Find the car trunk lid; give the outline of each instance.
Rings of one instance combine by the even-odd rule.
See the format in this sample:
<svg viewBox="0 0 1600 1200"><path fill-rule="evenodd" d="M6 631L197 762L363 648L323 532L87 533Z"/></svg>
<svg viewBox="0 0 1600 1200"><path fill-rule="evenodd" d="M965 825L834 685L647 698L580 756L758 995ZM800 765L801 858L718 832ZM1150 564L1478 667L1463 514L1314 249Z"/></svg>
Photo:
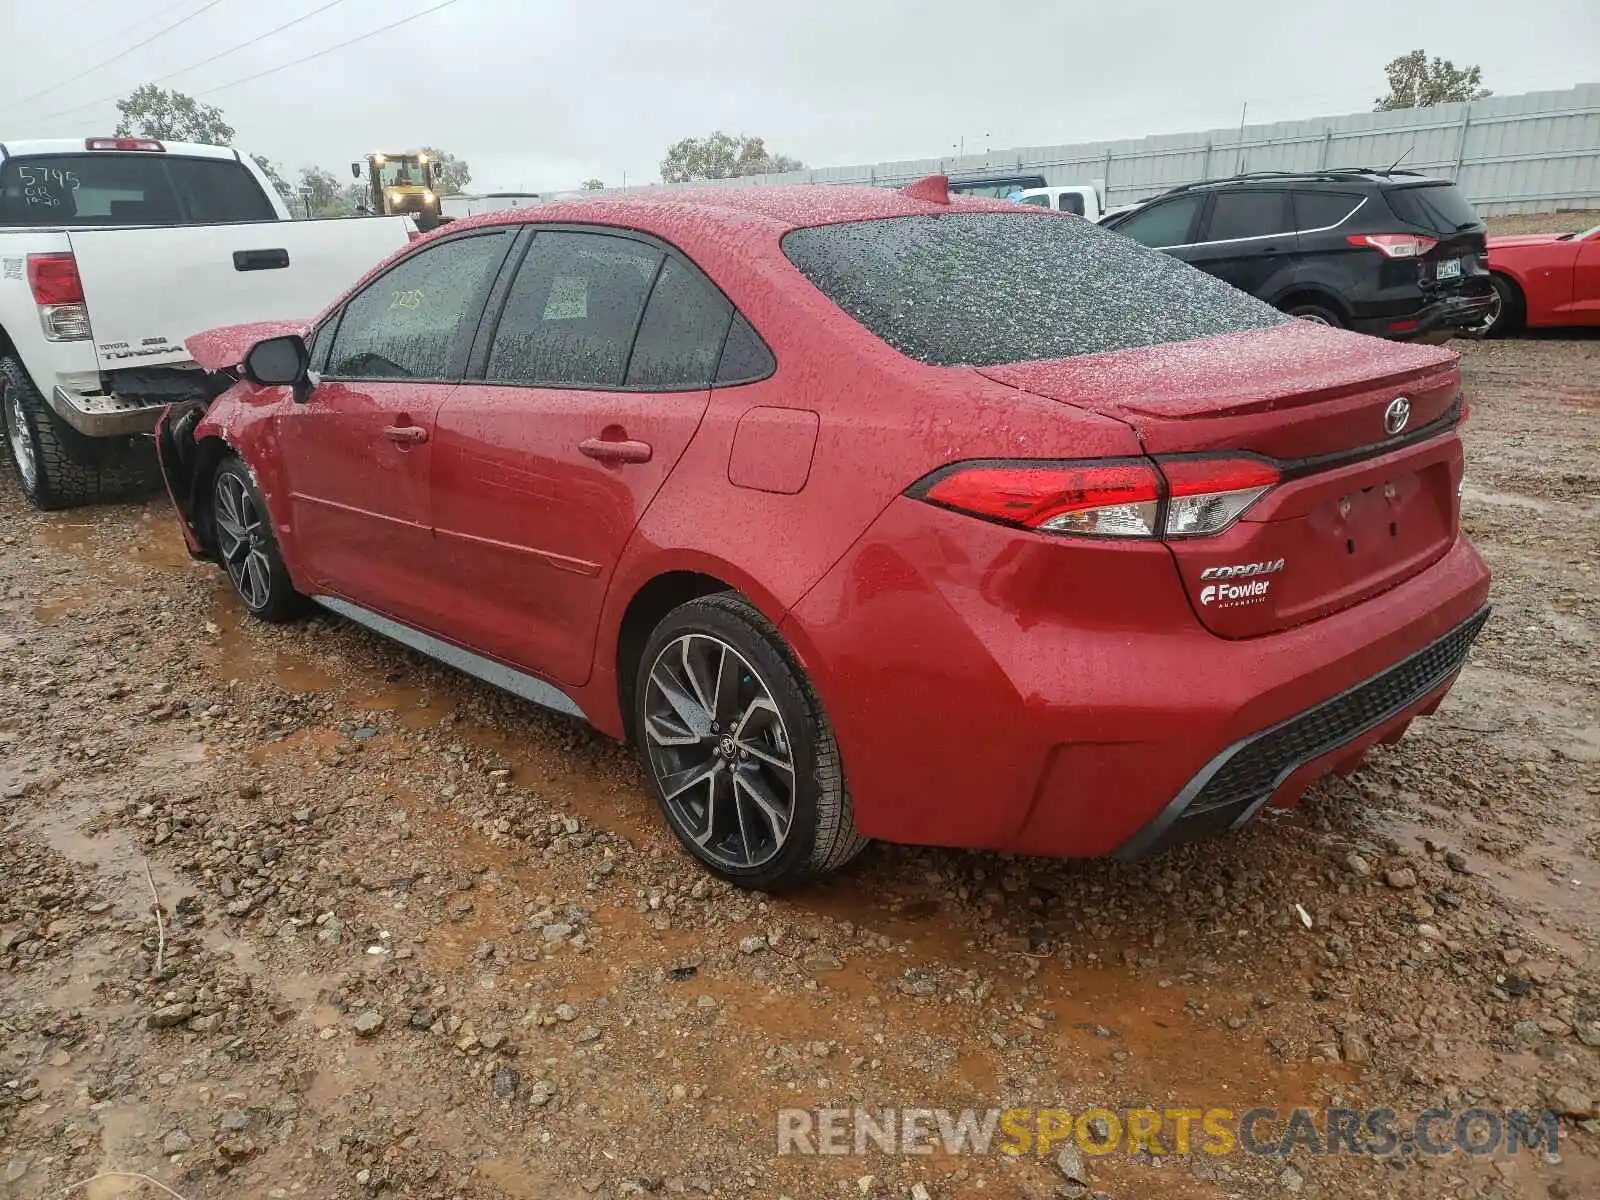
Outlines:
<svg viewBox="0 0 1600 1200"><path fill-rule="evenodd" d="M1468 289L1468 281L1483 274L1488 254L1485 227L1461 192L1449 181L1428 180L1394 184L1384 189L1385 202L1406 227L1436 240L1434 246L1415 260L1398 259L1384 264L1385 273L1404 274L1415 270L1418 284L1426 295L1442 298Z"/></svg>
<svg viewBox="0 0 1600 1200"><path fill-rule="evenodd" d="M1399 345L1296 321L1260 331L1110 354L981 368L983 374L999 382L1127 422L1150 455L1249 453L1272 459L1283 473L1281 481L1221 535L1169 539L1169 546L1199 620L1222 637L1251 637L1297 625L1357 603L1418 573L1444 554L1457 536L1461 449L1455 433L1460 375L1455 354L1437 348Z"/></svg>

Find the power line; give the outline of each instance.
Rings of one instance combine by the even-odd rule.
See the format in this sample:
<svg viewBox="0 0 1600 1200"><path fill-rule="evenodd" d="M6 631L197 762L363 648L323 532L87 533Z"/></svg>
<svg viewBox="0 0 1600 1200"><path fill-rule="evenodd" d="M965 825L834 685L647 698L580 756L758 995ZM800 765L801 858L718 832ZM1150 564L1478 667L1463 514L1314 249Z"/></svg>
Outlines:
<svg viewBox="0 0 1600 1200"><path fill-rule="evenodd" d="M325 48L314 53L263 71L207 89L194 93L199 97L242 85L314 60L334 52L356 44L451 6L459 0L442 0L442 2L358 36Z"/></svg>
<svg viewBox="0 0 1600 1200"><path fill-rule="evenodd" d="M18 105L27 103L80 80L98 70L125 57L223 2L223 0L208 0L202 7L153 33L144 39L124 49L112 57L95 64L76 75L51 85L41 91L13 102Z"/></svg>
<svg viewBox="0 0 1600 1200"><path fill-rule="evenodd" d="M330 0L320 7L202 60L149 81L152 84L158 84L210 64L304 22L348 1L346 0ZM120 91L79 105L49 113L34 119L42 121L82 111L121 98L125 93Z"/></svg>

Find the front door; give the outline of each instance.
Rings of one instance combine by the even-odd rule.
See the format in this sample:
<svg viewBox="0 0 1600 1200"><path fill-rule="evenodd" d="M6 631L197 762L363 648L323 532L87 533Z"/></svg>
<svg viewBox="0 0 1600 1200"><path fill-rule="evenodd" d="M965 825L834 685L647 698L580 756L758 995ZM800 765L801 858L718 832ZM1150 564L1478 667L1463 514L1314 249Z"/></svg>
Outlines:
<svg viewBox="0 0 1600 1200"><path fill-rule="evenodd" d="M279 455L288 485L297 564L303 584L414 623L427 623L439 594L430 496L435 422L440 406L458 384L488 289L513 238L509 230L445 240L407 257L358 292L317 339L331 337L324 368L304 403L288 406L278 419Z"/></svg>
<svg viewBox="0 0 1600 1200"><path fill-rule="evenodd" d="M691 263L650 240L592 230L539 232L513 281L484 363L484 381L466 383L440 408L434 454L434 505L437 536L449 557L455 627L464 641L482 653L571 685L588 681L600 612L613 570L632 532L700 425L732 314L731 305Z"/></svg>
<svg viewBox="0 0 1600 1200"><path fill-rule="evenodd" d="M1246 292L1259 296L1270 290L1275 278L1289 267L1296 243L1287 191L1252 190L1218 191L1213 195L1196 243L1182 251L1185 260Z"/></svg>

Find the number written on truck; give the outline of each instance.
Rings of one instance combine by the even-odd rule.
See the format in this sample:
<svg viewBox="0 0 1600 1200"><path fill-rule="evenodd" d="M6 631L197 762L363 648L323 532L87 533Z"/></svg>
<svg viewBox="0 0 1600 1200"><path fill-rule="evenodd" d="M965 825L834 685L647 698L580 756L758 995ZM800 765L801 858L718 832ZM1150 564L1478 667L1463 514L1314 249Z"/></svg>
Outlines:
<svg viewBox="0 0 1600 1200"><path fill-rule="evenodd" d="M160 226L268 221L276 220L276 211L251 172L240 161L171 156L85 153L8 158L0 168L0 226Z"/></svg>

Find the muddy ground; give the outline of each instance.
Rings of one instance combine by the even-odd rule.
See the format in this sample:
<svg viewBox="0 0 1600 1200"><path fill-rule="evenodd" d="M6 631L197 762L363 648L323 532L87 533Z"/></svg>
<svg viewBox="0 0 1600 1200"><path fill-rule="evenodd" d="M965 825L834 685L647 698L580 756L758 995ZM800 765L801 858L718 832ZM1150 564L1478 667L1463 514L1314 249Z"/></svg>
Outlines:
<svg viewBox="0 0 1600 1200"><path fill-rule="evenodd" d="M1600 337L1542 338L1463 346L1470 421L1465 524L1496 572L1495 614L1444 709L1348 778L1321 783L1298 811L1271 815L1243 834L1136 866L876 846L833 882L780 900L708 882L666 835L628 751L329 616L282 628L243 621L216 569L190 563L162 501L43 515L25 509L8 477L0 492L0 1195L49 1198L104 1172L145 1172L183 1197L398 1196L563 1200L655 1193L759 1198L1084 1196L1049 1158L777 1157L776 1110L833 1104L1223 1107L1563 1108L1558 1155L1373 1159L1146 1154L1084 1158L1089 1188L1118 1200L1284 1196L1568 1199L1600 1195L1600 907L1600 664ZM149 1183L107 1175L72 1195L157 1195Z"/></svg>

